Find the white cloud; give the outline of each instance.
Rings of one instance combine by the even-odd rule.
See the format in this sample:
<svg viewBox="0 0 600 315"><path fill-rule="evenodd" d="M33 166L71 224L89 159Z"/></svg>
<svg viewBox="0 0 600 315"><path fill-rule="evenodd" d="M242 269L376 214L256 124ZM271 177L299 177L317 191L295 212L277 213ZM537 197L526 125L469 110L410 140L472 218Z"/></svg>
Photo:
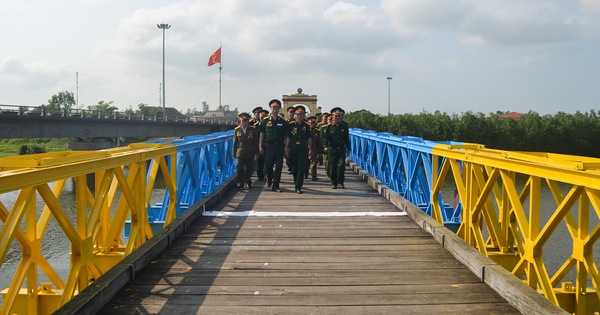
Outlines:
<svg viewBox="0 0 600 315"><path fill-rule="evenodd" d="M533 60L531 57L527 56L523 56L521 57L509 60L505 60L498 63L497 67L501 70L510 70L526 68L532 66Z"/></svg>
<svg viewBox="0 0 600 315"><path fill-rule="evenodd" d="M458 104L456 108L441 108L446 111L460 111L461 106L478 102L476 95L461 92L473 89L460 85L476 82L482 90L503 85L501 80L518 73L564 72L582 57L599 47L600 1L584 0L450 0L207 0L185 1L145 0L92 0L30 1L31 9L25 9L22 1L8 0L0 3L0 18L7 24L26 24L32 27L18 28L6 33L0 55L0 102L40 104L59 91L75 89L74 73L79 70L81 103L94 104L100 100L113 101L121 108L140 103L158 104L158 90L162 75L162 32L155 24L164 23L173 25L166 33L166 54L167 104L183 109L196 107L204 100L213 106L218 102L218 66L206 67L208 57L222 44L223 102L245 110L266 100L303 88L305 92L318 95L328 105L338 104L353 110L368 108L380 113L387 112L387 90L386 76L394 76L393 85L402 90L401 102L421 108ZM588 82L597 82L600 68L580 76ZM547 96L512 96L516 100ZM585 93L576 93L571 98L586 98ZM584 61L593 70L595 59ZM440 97L448 91L452 97ZM562 80L562 76L556 75L554 80ZM486 81L479 80L485 73Z"/></svg>
<svg viewBox="0 0 600 315"><path fill-rule="evenodd" d="M431 32L442 30L453 32L468 43L491 43L505 45L531 45L575 41L580 37L583 31L581 26L587 20L583 12L578 11L576 6L562 1L532 0L528 1L508 0L492 0L488 1L466 0L447 1L443 0L383 0L382 6L397 26L404 30L410 30L414 32Z"/></svg>

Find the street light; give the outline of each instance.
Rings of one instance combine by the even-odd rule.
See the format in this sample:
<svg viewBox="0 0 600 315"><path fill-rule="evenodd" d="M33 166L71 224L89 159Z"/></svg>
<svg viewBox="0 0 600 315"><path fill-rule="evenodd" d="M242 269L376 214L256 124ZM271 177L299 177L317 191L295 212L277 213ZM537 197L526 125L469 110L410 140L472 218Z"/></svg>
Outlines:
<svg viewBox="0 0 600 315"><path fill-rule="evenodd" d="M157 24L157 27L163 31L163 55L162 62L163 60L162 69L162 89L163 95L162 99L163 115L165 121L167 120L165 102L165 92L166 88L165 81L165 30L170 28L172 26L171 25L163 23L161 24Z"/></svg>
<svg viewBox="0 0 600 315"><path fill-rule="evenodd" d="M388 117L390 114L390 104L391 88L391 83L392 77L388 77L386 78L388 81Z"/></svg>

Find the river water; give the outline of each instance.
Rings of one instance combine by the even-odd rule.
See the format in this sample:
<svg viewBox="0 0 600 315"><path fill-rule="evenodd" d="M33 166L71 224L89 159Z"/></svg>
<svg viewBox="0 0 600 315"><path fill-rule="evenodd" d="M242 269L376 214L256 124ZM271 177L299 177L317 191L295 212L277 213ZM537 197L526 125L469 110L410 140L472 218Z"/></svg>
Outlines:
<svg viewBox="0 0 600 315"><path fill-rule="evenodd" d="M42 251L47 260L65 282L69 271L69 260L70 244L56 220L52 218L49 223L42 242ZM572 250L572 241L565 224L561 223L548 242L543 251L544 259L548 271L551 276L570 255ZM8 287L19 263L21 256L20 245L14 240L3 265L0 268L0 291ZM59 201L72 223L75 223L75 194L73 188L73 180L68 180ZM542 221L539 226L544 226L557 207L548 188L545 185L542 189ZM158 181L151 199L151 204L162 201L164 193L164 182ZM0 201L10 210L19 192L0 194ZM442 193L445 201L453 200L454 186L450 183L446 183ZM44 203L38 195L37 205L38 213L42 211ZM592 227L598 223L598 217L593 215L589 222ZM39 271L39 283L48 281L47 277ZM525 178L517 178L517 187L523 187ZM565 280L574 282L574 272L571 272ZM570 186L565 185L560 187L565 195ZM600 246L598 243L593 250L600 251ZM577 214L572 210L573 214L577 220ZM4 224L0 222L0 229ZM2 297L0 295L0 304Z"/></svg>
<svg viewBox="0 0 600 315"><path fill-rule="evenodd" d="M56 220L52 216L46 229L41 245L43 254L49 263L59 275L65 283L70 269L70 258L69 254L71 250L70 242ZM15 238L12 243L5 260L0 269L0 291L8 288L17 268L21 258L21 247ZM59 202L74 227L76 221L75 200L74 181L70 178L66 183L62 193L59 198ZM150 202L152 204L162 201L165 191L165 185L161 175L156 181ZM18 191L0 194L0 202L10 211L18 195ZM44 202L38 194L37 199L38 218L45 205ZM44 273L39 271L39 283L50 281ZM0 229L4 226L3 222L0 222ZM23 222L20 227L25 230ZM3 298L0 295L0 305ZM116 211L114 206L112 212Z"/></svg>

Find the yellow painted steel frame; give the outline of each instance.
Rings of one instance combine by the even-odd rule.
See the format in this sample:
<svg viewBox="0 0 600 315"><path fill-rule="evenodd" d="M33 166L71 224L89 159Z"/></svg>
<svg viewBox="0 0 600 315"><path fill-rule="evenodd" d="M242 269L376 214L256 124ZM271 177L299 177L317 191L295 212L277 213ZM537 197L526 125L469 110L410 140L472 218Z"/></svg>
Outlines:
<svg viewBox="0 0 600 315"><path fill-rule="evenodd" d="M4 263L11 244L15 238L22 251L20 263L9 287L2 291L4 298L0 314L50 314L104 273L120 260L153 236L147 217L148 204L157 175L160 170L172 199L176 198L176 147L169 143L159 144L138 143L126 147L97 151L47 153L0 159L0 193L19 191L11 210L7 209L0 201L0 218L3 224L0 234L0 267ZM55 219L71 244L71 269L65 282L44 256L41 244L51 217ZM73 223L58 201L68 179L74 179L76 206L76 219ZM120 238L128 216L131 221L131 233L126 244ZM176 200L171 200L165 226L176 216ZM38 284L38 268L46 275L50 282ZM94 176L95 185L93 193L87 186L87 176ZM44 208L38 211L36 204L39 199L43 200ZM148 161L154 161L152 169L147 172ZM174 162L167 165L167 158Z"/></svg>
<svg viewBox="0 0 600 315"><path fill-rule="evenodd" d="M567 311L576 314L595 314L600 308L598 289L600 278L597 266L593 258L593 247L600 236L600 223L591 224L600 220L600 159L545 153L511 152L487 149L479 145L450 146L441 144L433 150L432 216L442 224L441 206L438 197L442 186L450 174L462 202L462 222L457 234L481 252L512 272L530 286ZM552 234L561 223L565 224L572 239L572 254L553 275L549 274L543 259L544 248ZM556 209L541 209L541 191L543 186L550 191L555 201ZM515 183L517 176L526 178L525 186L520 190ZM575 284L564 279L568 272L575 272ZM541 210L553 213L548 220L541 220ZM588 280L592 283L593 288L588 288Z"/></svg>

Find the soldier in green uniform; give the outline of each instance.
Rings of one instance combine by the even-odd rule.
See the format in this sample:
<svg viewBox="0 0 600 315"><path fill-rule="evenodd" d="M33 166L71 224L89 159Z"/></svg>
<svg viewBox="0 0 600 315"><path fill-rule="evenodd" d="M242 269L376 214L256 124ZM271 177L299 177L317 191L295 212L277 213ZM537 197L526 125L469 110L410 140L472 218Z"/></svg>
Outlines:
<svg viewBox="0 0 600 315"><path fill-rule="evenodd" d="M265 160L265 156L262 154L258 154L257 159L257 180L260 181L264 181L265 173L264 168ZM260 136L260 122L270 114L267 110L260 108L258 118L255 125L256 129Z"/></svg>
<svg viewBox="0 0 600 315"><path fill-rule="evenodd" d="M289 156L290 164L293 175L295 187L295 192L302 195L302 189L308 162L308 156L311 151L311 144L310 140L311 134L310 126L304 120L306 112L304 106L298 105L295 110L295 120L290 123L288 132L289 142Z"/></svg>
<svg viewBox="0 0 600 315"><path fill-rule="evenodd" d="M323 123L324 124L320 127L320 131L323 143L324 149L324 151L326 147L323 136L326 132L329 127L330 126L333 119L333 115L329 114L325 115L322 116L325 116ZM324 167L325 167L327 177L330 177L330 173L329 160L328 154L325 153L323 156Z"/></svg>
<svg viewBox="0 0 600 315"><path fill-rule="evenodd" d="M329 174L332 181L332 188L337 189L338 185L344 188L346 154L350 154L350 146L348 125L342 122L342 109L338 107L331 110L331 113L333 117L332 123L325 130L323 137L323 141L325 153L328 155L329 169Z"/></svg>
<svg viewBox="0 0 600 315"><path fill-rule="evenodd" d="M288 125L287 121L279 116L281 105L281 101L274 99L269 102L271 111L271 115L261 121L260 128L259 152L265 156L265 175L267 176L268 184L272 191L277 191L281 192L280 185L281 173L283 166L283 157L288 155L289 151L287 132L288 132Z"/></svg>
<svg viewBox="0 0 600 315"><path fill-rule="evenodd" d="M291 122L295 121L295 107L293 106L291 106L287 108L287 119L288 124L293 123ZM288 172L288 174L292 174L291 162L289 158L286 157L286 164Z"/></svg>
<svg viewBox="0 0 600 315"><path fill-rule="evenodd" d="M255 107L252 111L252 117L250 120L249 124L254 126L257 127L257 126L260 121L260 112L263 108L259 106L257 107Z"/></svg>
<svg viewBox="0 0 600 315"><path fill-rule="evenodd" d="M249 189L252 185L251 179L255 154L257 153L259 136L254 126L249 125L250 115L247 113L241 113L239 116L241 124L234 129L234 141L233 150L237 159L237 173L238 187L243 188L246 183Z"/></svg>
<svg viewBox="0 0 600 315"><path fill-rule="evenodd" d="M316 127L321 135L323 134L323 127L328 124L328 121L329 113L325 112L326 113L321 113L321 115L317 117L317 123ZM326 155L321 154L319 157L319 165L323 165L326 158ZM326 165L325 168L327 169ZM321 138L322 140L322 135Z"/></svg>
<svg viewBox="0 0 600 315"><path fill-rule="evenodd" d="M311 153L309 157L310 170L309 172L312 179L314 181L318 180L317 173L317 167L322 159L323 153L323 147L321 139L320 130L316 127L318 118L314 116L312 116L307 119L307 121L311 128L311 140L310 138L311 146Z"/></svg>

